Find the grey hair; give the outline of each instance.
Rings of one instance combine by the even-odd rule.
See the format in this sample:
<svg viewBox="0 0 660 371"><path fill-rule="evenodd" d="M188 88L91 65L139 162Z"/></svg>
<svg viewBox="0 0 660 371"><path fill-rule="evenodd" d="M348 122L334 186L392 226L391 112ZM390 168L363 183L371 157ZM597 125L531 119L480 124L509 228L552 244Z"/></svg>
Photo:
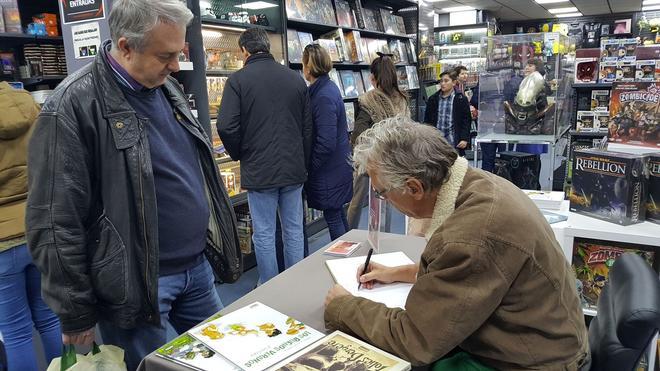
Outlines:
<svg viewBox="0 0 660 371"><path fill-rule="evenodd" d="M408 179L415 178L423 184L425 191L437 189L448 179L450 169L458 157L457 153L453 148L444 138L439 130L431 126L417 123L405 116L399 116L381 121L360 135L354 148L354 165L358 173L364 173L368 169L378 169L381 181L391 188L398 188L403 187Z"/></svg>
<svg viewBox="0 0 660 371"><path fill-rule="evenodd" d="M143 49L146 43L149 32L160 23L166 23L178 25L185 27L190 23L193 18L192 12L187 8L186 3L179 0L114 0L112 9L109 15L109 28L113 45L117 45L119 38L124 37L127 39L129 47L139 50Z"/></svg>

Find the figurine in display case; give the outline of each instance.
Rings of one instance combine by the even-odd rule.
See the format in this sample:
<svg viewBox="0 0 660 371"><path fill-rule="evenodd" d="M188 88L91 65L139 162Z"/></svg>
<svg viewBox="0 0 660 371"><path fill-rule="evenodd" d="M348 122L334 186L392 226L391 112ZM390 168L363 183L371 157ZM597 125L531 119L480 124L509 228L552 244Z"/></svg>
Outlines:
<svg viewBox="0 0 660 371"><path fill-rule="evenodd" d="M520 83L517 93L513 102L506 100L504 101L505 111L506 134L518 134L529 135L546 134L546 130L544 130L544 124L547 113L553 105L548 103L547 95L550 89L544 77L545 73L545 66L541 59L529 60L525 68L525 76Z"/></svg>

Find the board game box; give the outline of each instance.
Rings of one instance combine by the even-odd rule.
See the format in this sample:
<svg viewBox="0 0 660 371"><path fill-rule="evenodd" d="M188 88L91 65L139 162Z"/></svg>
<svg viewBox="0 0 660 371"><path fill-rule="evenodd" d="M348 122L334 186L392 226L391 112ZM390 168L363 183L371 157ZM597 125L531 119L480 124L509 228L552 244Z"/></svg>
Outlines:
<svg viewBox="0 0 660 371"><path fill-rule="evenodd" d="M608 280L609 272L616 259L625 253L634 253L639 255L645 259L652 267L655 263L655 253L647 247L637 245L616 243L609 241L592 240L576 238L574 241L572 261L572 266L575 272L577 289L583 308L592 309L596 309L597 302L603 288Z"/></svg>
<svg viewBox="0 0 660 371"><path fill-rule="evenodd" d="M570 211L606 221L622 225L628 225L643 222L645 218L645 204L648 176L647 168L648 156L638 155L593 149L577 150L573 164L571 192L569 196L570 202Z"/></svg>
<svg viewBox="0 0 660 371"><path fill-rule="evenodd" d="M540 190L540 184L539 179L541 163L540 162L540 155L521 152L510 152L506 151L497 154L495 165L495 174L503 177L522 189L535 190Z"/></svg>
<svg viewBox="0 0 660 371"><path fill-rule="evenodd" d="M648 221L660 224L660 155L656 154L649 155L648 167L649 171L649 178L646 208L647 215L646 216L647 221Z"/></svg>
<svg viewBox="0 0 660 371"><path fill-rule="evenodd" d="M647 147L660 148L660 125L658 125L660 104L660 83L652 82L634 82L630 83L617 83L613 85L610 103L610 128L607 139L611 142Z"/></svg>

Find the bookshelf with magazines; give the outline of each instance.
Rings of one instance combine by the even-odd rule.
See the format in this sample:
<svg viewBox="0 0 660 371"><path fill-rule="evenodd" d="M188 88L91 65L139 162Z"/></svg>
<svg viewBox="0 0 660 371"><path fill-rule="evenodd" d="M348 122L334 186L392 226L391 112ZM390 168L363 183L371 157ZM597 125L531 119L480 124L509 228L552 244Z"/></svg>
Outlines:
<svg viewBox="0 0 660 371"><path fill-rule="evenodd" d="M410 1L328 0L286 0L286 29L287 58L290 68L299 71L302 77L302 54L306 45L316 43L327 49L333 61L333 69L330 73L331 78L339 88L345 102L348 121L347 131L352 131L358 96L373 88L369 78L369 65L378 53L391 54L395 62L400 87L408 92L411 102L411 110L415 119L419 92L419 82L417 66L417 24L419 8L416 2Z"/></svg>

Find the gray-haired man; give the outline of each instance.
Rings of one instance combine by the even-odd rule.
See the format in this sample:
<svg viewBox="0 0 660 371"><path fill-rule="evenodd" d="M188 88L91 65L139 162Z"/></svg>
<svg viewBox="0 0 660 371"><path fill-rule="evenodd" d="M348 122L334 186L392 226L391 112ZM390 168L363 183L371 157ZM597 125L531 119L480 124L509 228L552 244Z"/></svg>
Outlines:
<svg viewBox="0 0 660 371"><path fill-rule="evenodd" d="M186 28L193 15L180 0L115 0L109 18L112 42L106 42L94 62L65 80L43 107L30 147L29 162L29 191L27 223L29 247L43 275L44 299L61 319L64 343L85 344L94 340L94 326L98 323L104 342L120 346L125 350L128 369L135 369L142 358L166 341L165 323L169 321L178 333L182 332L221 309L221 303L215 290L213 272L204 255L210 246L232 246L238 252L234 218L214 163L208 139L188 106L186 97L170 74L179 70L178 57L184 47Z"/></svg>

